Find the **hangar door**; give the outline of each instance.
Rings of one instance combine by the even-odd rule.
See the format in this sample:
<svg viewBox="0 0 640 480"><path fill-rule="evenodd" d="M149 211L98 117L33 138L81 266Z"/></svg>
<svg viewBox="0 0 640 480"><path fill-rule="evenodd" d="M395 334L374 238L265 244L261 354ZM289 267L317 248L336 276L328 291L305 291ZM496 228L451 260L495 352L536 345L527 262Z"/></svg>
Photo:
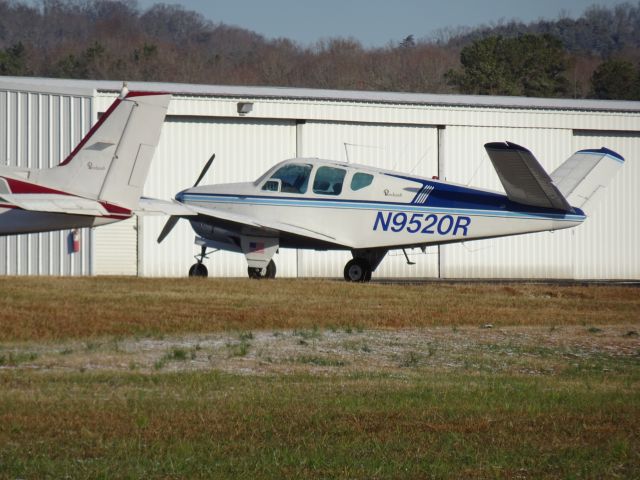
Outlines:
<svg viewBox="0 0 640 480"><path fill-rule="evenodd" d="M434 126L329 122L308 122L298 125L298 155L302 157L315 157L361 164L428 177L438 175L438 129ZM407 251L416 265L409 266L401 252L390 252L375 273L375 277L438 277L437 248L429 248L425 255L419 250ZM351 257L350 252L317 252L301 249L298 253L298 275L304 277L342 277L345 264Z"/></svg>
<svg viewBox="0 0 640 480"><path fill-rule="evenodd" d="M625 157L625 163L607 187L594 200L592 205L587 204L585 210L589 218L577 230L574 254L575 278L588 279L640 279L640 256L638 252L638 239L640 235L640 226L638 222L638 207L640 203L640 134L632 132L574 131L573 142L574 150L606 147Z"/></svg>
<svg viewBox="0 0 640 480"><path fill-rule="evenodd" d="M440 250L440 270L442 278L573 278L572 254L574 229L553 231L443 245ZM499 192L505 192L484 147L487 142L508 140L528 148L535 156L547 172L551 172L572 154L572 131L568 129L454 126L446 128L444 161L441 165L441 176L449 181Z"/></svg>
<svg viewBox="0 0 640 480"><path fill-rule="evenodd" d="M144 190L146 196L169 200L178 192L193 185L209 157L215 152L216 159L201 184L253 181L277 162L294 157L296 153L296 128L295 121L169 116L164 125L158 149L154 158ZM170 276L185 277L194 261L193 257L201 249L194 244L195 234L186 220L181 220L162 244L158 245L156 240L166 221L166 216L153 217L141 217L138 223L138 274L145 276ZM245 260L239 253L217 252L204 262L211 276L236 277L247 277L247 268ZM277 264L279 277L296 276L296 257L294 251L281 250L274 258Z"/></svg>

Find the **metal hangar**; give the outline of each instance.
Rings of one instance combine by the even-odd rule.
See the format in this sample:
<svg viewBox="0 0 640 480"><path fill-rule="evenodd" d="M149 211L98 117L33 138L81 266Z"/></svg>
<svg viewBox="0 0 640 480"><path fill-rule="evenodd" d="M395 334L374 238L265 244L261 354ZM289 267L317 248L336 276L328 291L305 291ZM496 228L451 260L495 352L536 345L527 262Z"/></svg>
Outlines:
<svg viewBox="0 0 640 480"><path fill-rule="evenodd" d="M529 147L549 173L578 149L607 147L620 153L627 160L622 170L603 193L592 216L580 227L568 230L442 246L413 252L414 266L408 266L403 255L390 252L378 270L376 277L469 278L640 279L640 256L638 252L640 189L640 102L366 92L263 87L241 87L131 82L128 89L170 92L174 95L145 187L145 196L168 199L193 183L207 158L215 151L217 160L202 183L219 183L253 180L280 160L297 156L329 158L402 171L501 191L501 185L482 146L487 142L508 140ZM80 251L74 252L69 231L0 238L0 275L106 275L185 276L199 248L193 244L194 235L187 222L181 222L160 246L155 241L166 219L161 217L143 217L80 232ZM116 97L122 84L114 81L87 81L22 77L0 77L0 159L4 164L33 167L55 166L63 159ZM275 257L280 277L340 277L349 252L282 251ZM211 276L245 277L246 261L237 254L218 252L205 261Z"/></svg>

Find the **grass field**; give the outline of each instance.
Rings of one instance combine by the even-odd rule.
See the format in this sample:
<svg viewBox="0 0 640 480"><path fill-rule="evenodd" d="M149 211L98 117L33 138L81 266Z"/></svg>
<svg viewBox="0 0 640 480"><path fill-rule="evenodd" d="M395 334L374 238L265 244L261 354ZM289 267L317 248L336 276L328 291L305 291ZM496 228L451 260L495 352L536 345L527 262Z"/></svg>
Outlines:
<svg viewBox="0 0 640 480"><path fill-rule="evenodd" d="M2 278L0 308L0 478L639 478L640 464L640 289L630 287L505 284L352 285L331 281L170 280L114 278Z"/></svg>

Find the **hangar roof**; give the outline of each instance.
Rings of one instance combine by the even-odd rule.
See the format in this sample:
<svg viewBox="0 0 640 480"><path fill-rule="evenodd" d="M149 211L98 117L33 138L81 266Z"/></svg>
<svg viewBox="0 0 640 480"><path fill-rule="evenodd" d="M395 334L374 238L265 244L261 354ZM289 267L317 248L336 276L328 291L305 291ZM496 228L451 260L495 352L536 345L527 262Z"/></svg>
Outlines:
<svg viewBox="0 0 640 480"><path fill-rule="evenodd" d="M344 102L415 105L431 105L465 107L486 107L516 109L575 110L586 111L631 112L640 113L640 101L599 100L581 99L559 99L524 97L412 93L336 90L282 87L209 85L151 82L128 82L129 90L161 91L192 96L227 97L242 98L261 98ZM118 92L121 88L123 82L117 81L61 79L30 77L6 77L0 77L0 87L9 90L23 90L27 87L36 92L52 92L73 95L91 95L97 92Z"/></svg>

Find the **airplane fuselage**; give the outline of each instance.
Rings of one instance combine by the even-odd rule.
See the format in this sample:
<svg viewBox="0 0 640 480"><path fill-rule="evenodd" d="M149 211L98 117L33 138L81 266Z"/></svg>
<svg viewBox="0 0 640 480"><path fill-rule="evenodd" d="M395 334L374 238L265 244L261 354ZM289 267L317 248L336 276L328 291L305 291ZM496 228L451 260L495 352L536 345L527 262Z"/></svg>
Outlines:
<svg viewBox="0 0 640 480"><path fill-rule="evenodd" d="M122 220L124 217L112 217L112 218L83 215L76 215L61 213L54 213L22 210L18 208L6 208L0 207L0 236L27 233L44 232L80 228L101 226Z"/></svg>
<svg viewBox="0 0 640 480"><path fill-rule="evenodd" d="M314 191L311 178L305 194L264 190L269 174L259 182L205 186L186 190L177 194L177 200L188 205L250 217L294 225L302 229L332 237L335 241L313 241L293 235L280 234L280 246L294 248L329 248L358 250L371 249L392 249L448 243L574 227L586 219L583 211L576 209L570 213L549 209L528 207L509 201L506 195L425 178L403 176L382 171L364 170L373 177L368 187L351 190L348 186L354 175L363 170L347 164L340 167L347 170L340 192L336 194ZM250 229L245 226L236 227L217 221L217 234L210 221L195 218L190 221L198 233L211 239L231 233L247 234Z"/></svg>

